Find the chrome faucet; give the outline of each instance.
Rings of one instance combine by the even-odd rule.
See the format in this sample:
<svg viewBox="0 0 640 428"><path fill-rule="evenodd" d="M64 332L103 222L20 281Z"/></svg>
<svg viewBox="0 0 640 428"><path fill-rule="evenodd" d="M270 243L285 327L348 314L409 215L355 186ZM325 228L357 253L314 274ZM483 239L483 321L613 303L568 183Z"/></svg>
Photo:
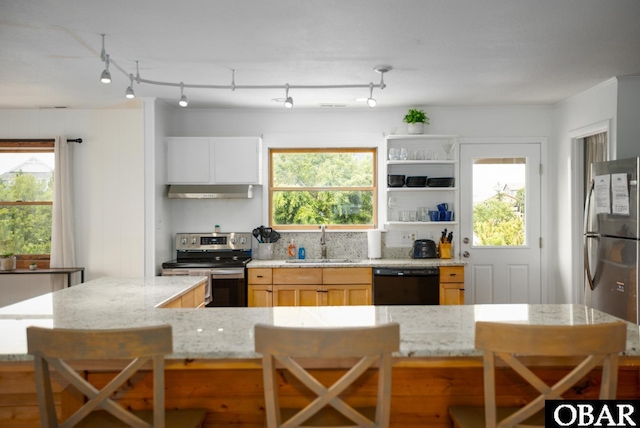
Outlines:
<svg viewBox="0 0 640 428"><path fill-rule="evenodd" d="M321 248L321 259L326 259L327 257L327 252L325 236L325 231L326 227L324 224L320 226L321 232L320 246Z"/></svg>

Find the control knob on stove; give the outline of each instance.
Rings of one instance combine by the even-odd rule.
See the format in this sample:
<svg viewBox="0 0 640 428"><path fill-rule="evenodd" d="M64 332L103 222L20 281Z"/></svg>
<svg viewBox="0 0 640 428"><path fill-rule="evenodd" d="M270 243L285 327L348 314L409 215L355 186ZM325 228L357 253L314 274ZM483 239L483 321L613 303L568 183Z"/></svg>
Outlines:
<svg viewBox="0 0 640 428"><path fill-rule="evenodd" d="M188 241L186 237L182 237L181 242L184 245L186 245Z"/></svg>
<svg viewBox="0 0 640 428"><path fill-rule="evenodd" d="M245 244L247 243L247 238L245 237L241 237L240 239L240 243L244 245Z"/></svg>
<svg viewBox="0 0 640 428"><path fill-rule="evenodd" d="M232 244L236 244L237 240L237 238L236 237L232 237L230 240Z"/></svg>
<svg viewBox="0 0 640 428"><path fill-rule="evenodd" d="M196 245L197 243L197 237L192 237L191 242L191 244Z"/></svg>

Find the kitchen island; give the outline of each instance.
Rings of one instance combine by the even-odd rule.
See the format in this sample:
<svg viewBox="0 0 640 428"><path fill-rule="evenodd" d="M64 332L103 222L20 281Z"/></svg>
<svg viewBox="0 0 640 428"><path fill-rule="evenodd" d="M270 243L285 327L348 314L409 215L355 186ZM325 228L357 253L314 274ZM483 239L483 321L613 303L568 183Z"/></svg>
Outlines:
<svg viewBox="0 0 640 428"><path fill-rule="evenodd" d="M199 407L209 409L205 426L263 427L264 410L260 358L253 350L253 326L257 323L294 326L344 326L375 325L395 321L401 325L401 349L394 357L391 426L451 426L446 409L453 404L482 404L482 379L481 356L473 347L474 321L489 320L541 324L582 324L614 321L614 317L577 305L388 306L240 308L167 309L159 307L173 296L201 284L204 277L156 277L151 278L102 278L0 309L0 322L3 339L0 343L0 427L37 426L37 409L31 357L26 353L26 327L30 325L65 328L119 328L148 325L169 324L173 326L174 352L167 356L166 377L166 401L168 407ZM640 361L640 340L637 325L628 324L627 350L621 358L619 397L639 399L640 395L637 366ZM498 386L506 389L499 403L520 403L527 394L522 388L523 383L515 374L500 373ZM140 382L118 397L134 408L148 406L144 398L150 392L148 382ZM90 362L82 362L76 367L98 383L109 376L109 369L118 366L117 362L99 366ZM283 403L289 403L301 394L299 384L286 373L278 379ZM375 398L375 377L365 375L353 392L360 399L373 402ZM579 388L571 391L567 397L593 397L599 387L590 376ZM74 406L77 394L57 384L59 403L66 412ZM540 367L541 377L553 380L564 368ZM315 370L321 379L334 378L337 369Z"/></svg>

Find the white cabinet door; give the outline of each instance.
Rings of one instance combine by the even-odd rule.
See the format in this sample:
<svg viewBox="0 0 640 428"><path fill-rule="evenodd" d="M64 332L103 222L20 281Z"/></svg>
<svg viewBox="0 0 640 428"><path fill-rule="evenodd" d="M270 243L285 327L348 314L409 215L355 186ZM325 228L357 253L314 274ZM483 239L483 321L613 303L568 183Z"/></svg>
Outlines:
<svg viewBox="0 0 640 428"><path fill-rule="evenodd" d="M231 137L221 138L212 138L212 151L213 179L216 184L260 184L261 180L260 156L261 146L261 138L257 137Z"/></svg>
<svg viewBox="0 0 640 428"><path fill-rule="evenodd" d="M170 184L205 184L210 183L210 145L211 139L207 138L167 138L167 182Z"/></svg>

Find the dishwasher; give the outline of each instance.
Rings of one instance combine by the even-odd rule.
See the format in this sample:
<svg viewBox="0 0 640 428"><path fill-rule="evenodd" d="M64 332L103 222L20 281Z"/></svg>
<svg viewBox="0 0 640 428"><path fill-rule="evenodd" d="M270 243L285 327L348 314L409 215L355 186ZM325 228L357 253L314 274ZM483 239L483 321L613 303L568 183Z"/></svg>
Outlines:
<svg viewBox="0 0 640 428"><path fill-rule="evenodd" d="M439 267L427 267L423 268L373 268L373 305L439 305Z"/></svg>

